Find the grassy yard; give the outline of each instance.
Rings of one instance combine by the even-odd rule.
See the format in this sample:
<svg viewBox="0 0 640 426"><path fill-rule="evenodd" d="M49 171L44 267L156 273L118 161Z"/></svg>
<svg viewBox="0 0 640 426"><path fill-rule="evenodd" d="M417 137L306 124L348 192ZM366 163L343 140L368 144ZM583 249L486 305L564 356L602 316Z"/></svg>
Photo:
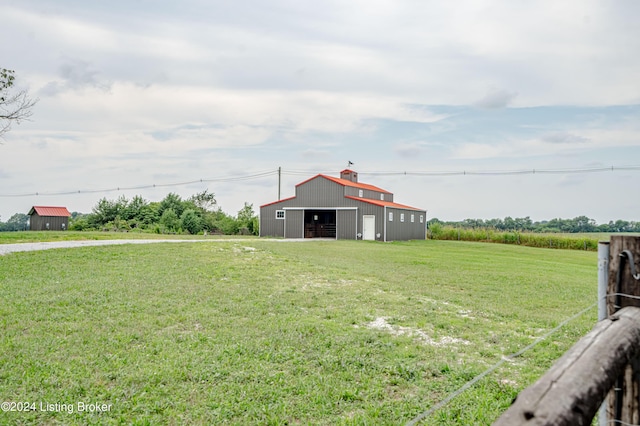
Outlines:
<svg viewBox="0 0 640 426"><path fill-rule="evenodd" d="M0 400L36 402L36 410L27 412L0 412L0 424L316 424L321 425L404 424L510 353L518 351L571 315L596 302L597 258L594 252L543 249L494 244L441 241L390 243L343 241L288 242L250 240L76 248L0 255ZM567 349L594 325L597 315L594 309L515 361L507 363L422 423L432 425L489 424L507 408L517 392L534 381ZM78 402L111 405L106 412L77 412ZM39 403L60 405L43 412Z"/></svg>

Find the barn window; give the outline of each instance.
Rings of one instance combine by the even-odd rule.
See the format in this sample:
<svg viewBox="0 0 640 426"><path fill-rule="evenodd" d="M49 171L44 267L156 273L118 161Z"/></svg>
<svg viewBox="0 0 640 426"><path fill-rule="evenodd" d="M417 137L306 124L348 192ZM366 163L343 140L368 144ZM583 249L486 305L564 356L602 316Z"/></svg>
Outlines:
<svg viewBox="0 0 640 426"><path fill-rule="evenodd" d="M384 195L382 192L380 195L380 200L384 201Z"/></svg>
<svg viewBox="0 0 640 426"><path fill-rule="evenodd" d="M389 214L388 218L389 222L392 222L393 220L393 212L390 211Z"/></svg>
<svg viewBox="0 0 640 426"><path fill-rule="evenodd" d="M359 191L359 196L361 199L364 195L363 191L361 188Z"/></svg>
<svg viewBox="0 0 640 426"><path fill-rule="evenodd" d="M422 215L420 215L420 223L423 223L424 221L424 216Z"/></svg>
<svg viewBox="0 0 640 426"><path fill-rule="evenodd" d="M285 211L283 210L277 210L276 213L276 219L285 219Z"/></svg>
<svg viewBox="0 0 640 426"><path fill-rule="evenodd" d="M410 217L411 223L414 223L415 221L415 215L413 214L412 213Z"/></svg>
<svg viewBox="0 0 640 426"><path fill-rule="evenodd" d="M400 221L403 222L405 221L405 215L406 214L402 213L400 215Z"/></svg>

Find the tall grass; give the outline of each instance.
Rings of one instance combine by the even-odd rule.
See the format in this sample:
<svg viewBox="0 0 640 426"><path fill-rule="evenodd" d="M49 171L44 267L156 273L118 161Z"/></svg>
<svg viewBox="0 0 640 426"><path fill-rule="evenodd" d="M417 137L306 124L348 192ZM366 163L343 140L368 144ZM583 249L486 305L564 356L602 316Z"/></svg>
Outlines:
<svg viewBox="0 0 640 426"><path fill-rule="evenodd" d="M429 238L436 240L453 240L513 244L534 247L597 251L599 237L586 236L583 234L572 236L566 234L538 233L511 231L498 231L494 229L483 228L479 229L464 229L434 224L429 228Z"/></svg>

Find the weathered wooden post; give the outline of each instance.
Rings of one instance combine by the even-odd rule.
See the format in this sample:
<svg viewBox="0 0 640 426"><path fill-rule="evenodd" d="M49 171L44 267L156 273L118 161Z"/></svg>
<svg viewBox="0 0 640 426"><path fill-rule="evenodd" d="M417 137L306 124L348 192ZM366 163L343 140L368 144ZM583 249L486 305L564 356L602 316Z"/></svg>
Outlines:
<svg viewBox="0 0 640 426"><path fill-rule="evenodd" d="M637 273L640 259L640 236L611 236L610 241L609 276L607 291L607 311L610 316L623 307L630 306L640 307L640 277ZM640 359L636 358L630 360L629 364L609 394L608 399L607 422L617 421L629 424L638 424L640 417L639 385L640 381Z"/></svg>

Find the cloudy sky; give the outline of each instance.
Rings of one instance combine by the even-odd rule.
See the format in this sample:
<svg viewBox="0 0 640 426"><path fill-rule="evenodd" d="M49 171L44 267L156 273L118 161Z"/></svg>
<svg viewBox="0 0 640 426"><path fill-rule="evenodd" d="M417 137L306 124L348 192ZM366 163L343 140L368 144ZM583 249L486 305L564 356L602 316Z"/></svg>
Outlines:
<svg viewBox="0 0 640 426"><path fill-rule="evenodd" d="M345 1L241 0L125 1L23 0L6 2L2 7L0 67L16 70L17 84L38 99L31 121L13 127L0 144L0 220L5 221L14 213L26 213L32 205L65 205L70 211L89 212L100 198L141 195L149 201L159 201L170 191L186 197L206 189L215 193L222 209L235 215L245 201L258 206L278 199L278 167L282 168L282 197L293 195L294 185L317 173L337 174L351 160L362 181L395 192L395 201L429 210L427 215L445 220L529 216L534 220L586 215L601 223L617 219L640 220L640 204L636 190L640 172L640 4L635 0L496 1L360 0ZM529 170L537 173L507 174L491 173Z"/></svg>

